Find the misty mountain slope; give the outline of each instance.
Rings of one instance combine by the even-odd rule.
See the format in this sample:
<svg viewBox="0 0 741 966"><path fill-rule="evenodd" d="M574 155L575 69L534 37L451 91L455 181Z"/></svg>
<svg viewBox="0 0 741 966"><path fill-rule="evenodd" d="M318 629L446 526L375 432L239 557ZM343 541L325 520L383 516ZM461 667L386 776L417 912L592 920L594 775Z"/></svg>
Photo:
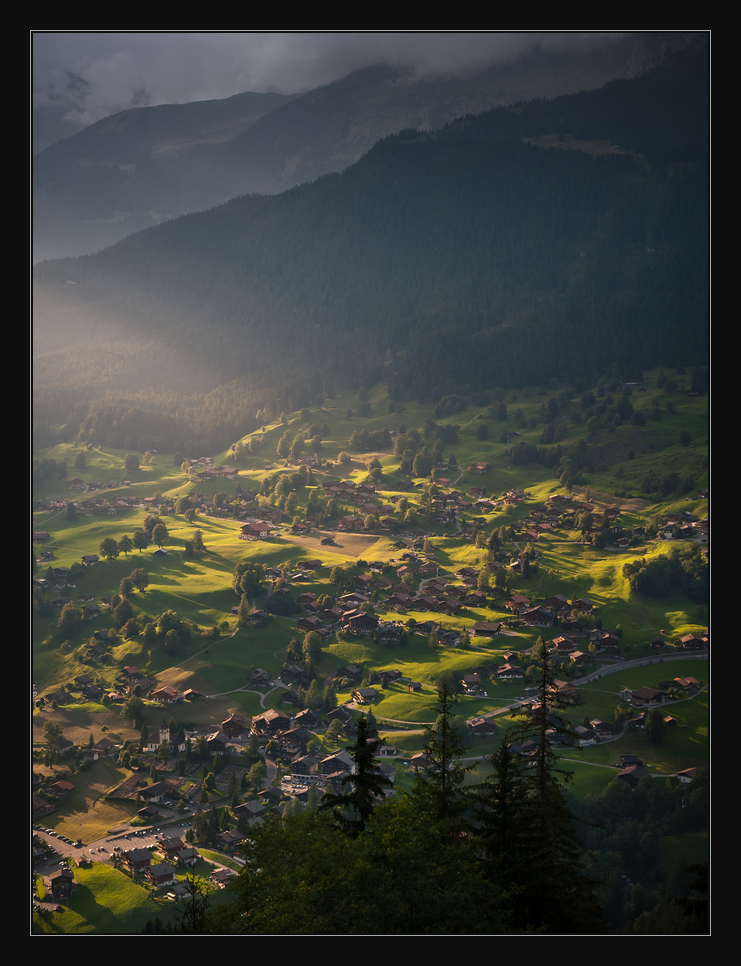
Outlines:
<svg viewBox="0 0 741 966"><path fill-rule="evenodd" d="M238 135L264 115L291 100L295 95L244 93L220 100L130 109L104 119L37 154L33 165L34 251L37 258L83 253L109 246L122 237L187 212L207 208L224 201L224 192L218 172L223 144Z"/></svg>
<svg viewBox="0 0 741 966"><path fill-rule="evenodd" d="M593 156L586 150L555 150L520 141L512 126L543 108L538 103L464 119L436 133L406 131L382 140L354 166L276 195L247 195L203 213L189 215L129 237L97 255L45 262L34 271L34 346L36 385L50 418L73 398L84 408L114 391L143 398L155 411L158 397L178 421L177 393L220 393L208 425L238 426L243 415L279 398L284 409L296 409L337 388L385 379L391 399L430 398L471 389L541 384L555 376L578 384L585 374L632 374L659 364L702 364L707 360L708 250L707 166L702 157L704 99L685 97L684 80L659 72L652 83L617 82L590 96L573 95L551 103L542 125L552 125L553 112L577 125L585 146L592 133L611 142L613 130L634 149ZM674 84L678 110L667 125L652 123ZM678 119L689 136L667 138ZM203 405L185 433L206 419Z"/></svg>
<svg viewBox="0 0 741 966"><path fill-rule="evenodd" d="M104 120L40 153L34 161L34 260L96 251L135 231L188 212L203 210L241 194L278 192L353 164L379 139L406 128L437 129L457 117L535 97L549 97L600 86L612 78L630 76L665 55L663 35L638 34L574 50L546 51L537 49L513 61L459 76L448 74L412 75L408 69L379 66L356 71L340 80L295 98L247 93L220 101L133 109Z"/></svg>

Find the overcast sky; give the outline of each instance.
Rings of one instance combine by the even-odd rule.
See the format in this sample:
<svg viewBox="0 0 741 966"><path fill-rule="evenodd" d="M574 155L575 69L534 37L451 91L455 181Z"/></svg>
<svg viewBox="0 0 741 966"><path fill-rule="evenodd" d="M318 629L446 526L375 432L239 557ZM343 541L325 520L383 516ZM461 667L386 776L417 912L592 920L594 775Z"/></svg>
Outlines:
<svg viewBox="0 0 741 966"><path fill-rule="evenodd" d="M33 108L52 107L56 115L76 125L87 125L128 107L219 98L246 91L303 92L344 76L356 68L381 63L415 66L419 71L460 70L485 66L488 62L513 59L524 49L538 43L547 47L604 42L615 35L565 32L527 33L485 32L378 33L206 32L32 32Z"/></svg>

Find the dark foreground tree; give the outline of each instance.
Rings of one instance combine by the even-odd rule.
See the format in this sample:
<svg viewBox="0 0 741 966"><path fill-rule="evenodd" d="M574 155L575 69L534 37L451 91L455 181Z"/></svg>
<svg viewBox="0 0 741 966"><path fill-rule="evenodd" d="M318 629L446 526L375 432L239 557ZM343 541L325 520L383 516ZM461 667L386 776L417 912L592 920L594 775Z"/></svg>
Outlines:
<svg viewBox="0 0 741 966"><path fill-rule="evenodd" d="M364 834L352 837L339 832L331 815L314 809L284 818L272 817L252 831L243 851L246 862L231 890L235 902L215 909L217 930L222 932L288 934L444 934L497 933L509 931L500 911L503 907L502 898L479 872L473 847L468 839L450 835L429 823L408 798L395 797L374 810Z"/></svg>
<svg viewBox="0 0 741 966"><path fill-rule="evenodd" d="M186 877L185 884L188 893L179 908L177 918L177 931L181 933L194 934L200 934L210 931L209 912L209 900L214 888L202 878L191 871Z"/></svg>
<svg viewBox="0 0 741 966"><path fill-rule="evenodd" d="M411 794L414 801L423 812L427 813L432 821L461 824L465 813L472 803L465 783L467 773L473 770L474 765L462 765L461 758L466 746L459 722L455 718L453 711L454 696L447 680L443 679L438 689L437 721L427 730L427 741L424 747L426 761L415 777L415 784Z"/></svg>
<svg viewBox="0 0 741 966"><path fill-rule="evenodd" d="M573 774L562 767L556 748L573 746L576 740L572 724L561 714L566 702L556 681L556 667L546 649L541 649L538 665L538 694L524 721L510 729L494 762L494 776L483 788L477 812L478 828L487 874L496 882L506 881L513 892L512 921L517 930L571 933L598 932L604 929L602 911L596 895L597 882L587 874L585 851L580 842L575 818L571 811L565 787Z"/></svg>
<svg viewBox="0 0 741 966"><path fill-rule="evenodd" d="M369 819L374 809L383 799L384 791L392 786L392 782L379 769L376 754L383 742L378 736L374 726L370 726L365 716L361 716L357 722L358 733L355 744L347 749L355 764L354 773L345 780L342 793L326 793L319 807L321 811L331 811L342 827L352 835L357 835L365 831Z"/></svg>

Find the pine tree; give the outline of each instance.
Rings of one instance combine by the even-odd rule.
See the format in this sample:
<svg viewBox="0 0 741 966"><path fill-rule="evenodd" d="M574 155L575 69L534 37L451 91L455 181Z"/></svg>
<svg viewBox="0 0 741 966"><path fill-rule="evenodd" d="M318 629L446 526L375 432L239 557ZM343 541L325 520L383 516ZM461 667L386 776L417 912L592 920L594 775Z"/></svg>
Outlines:
<svg viewBox="0 0 741 966"><path fill-rule="evenodd" d="M355 744L348 749L355 764L355 772L345 780L344 787L350 789L341 793L327 793L318 807L323 811L331 810L342 826L353 836L364 832L368 821L378 801L382 799L384 792L393 783L379 770L376 758L376 752L383 743L365 717L361 716L357 722L358 733Z"/></svg>
<svg viewBox="0 0 741 966"><path fill-rule="evenodd" d="M577 741L573 727L561 712L566 703L556 684L556 666L545 648L539 648L537 701L524 712L526 720L510 729L505 738L506 750L501 750L495 761L495 778L480 800L479 827L492 876L504 876L502 884L514 890L513 918L516 927L525 931L574 932L601 931L604 927L602 912L596 897L597 883L585 873L584 856L564 785L572 779L572 773L561 766L556 750L557 745L572 745ZM523 768L519 756L528 753L528 768Z"/></svg>
<svg viewBox="0 0 741 966"><path fill-rule="evenodd" d="M427 742L423 749L427 762L416 775L412 796L420 807L435 821L461 823L470 802L465 786L466 774L473 769L473 765L463 766L460 760L466 745L453 719L453 695L447 680L443 679L438 689L438 714L435 724L428 729Z"/></svg>

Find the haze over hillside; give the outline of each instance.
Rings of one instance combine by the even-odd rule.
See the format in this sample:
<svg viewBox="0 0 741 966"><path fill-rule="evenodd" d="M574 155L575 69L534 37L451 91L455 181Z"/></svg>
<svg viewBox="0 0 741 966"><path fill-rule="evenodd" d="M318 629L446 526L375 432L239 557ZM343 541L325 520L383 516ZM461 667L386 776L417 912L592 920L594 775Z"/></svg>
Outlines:
<svg viewBox="0 0 741 966"><path fill-rule="evenodd" d="M348 388L385 381L391 400L434 399L449 393L541 384L555 375L577 384L607 371L634 379L642 367L705 364L707 357L707 45L699 41L640 78L612 82L599 90L467 116L434 133L408 129L382 141L342 174L330 174L277 195L247 195L206 212L186 216L129 237L97 255L46 262L35 270L34 311L35 417L40 438L94 418L111 441L153 432L173 450L189 439L209 439L219 447L254 429L257 410L292 411Z"/></svg>
<svg viewBox="0 0 741 966"><path fill-rule="evenodd" d="M379 64L358 69L337 80L301 94L242 94L224 99L132 108L105 118L40 152L34 160L34 260L93 252L137 231L188 212L206 209L243 193L275 193L355 163L379 139L406 128L434 130L458 117L525 100L596 88L612 79L634 76L665 58L671 47L688 43L684 35L630 34L579 47L533 48L517 58L461 73L460 68L423 73L417 68Z"/></svg>

